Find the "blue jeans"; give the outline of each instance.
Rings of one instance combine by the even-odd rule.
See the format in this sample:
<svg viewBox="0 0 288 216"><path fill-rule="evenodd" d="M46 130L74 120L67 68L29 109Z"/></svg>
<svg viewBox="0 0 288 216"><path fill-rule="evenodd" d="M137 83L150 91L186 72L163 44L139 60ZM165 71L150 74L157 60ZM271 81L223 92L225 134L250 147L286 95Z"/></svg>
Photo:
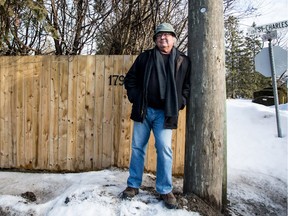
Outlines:
<svg viewBox="0 0 288 216"><path fill-rule="evenodd" d="M141 186L144 169L145 158L147 146L150 135L151 129L152 129L155 139L155 144L157 156L156 181L156 191L161 194L166 194L172 192L172 151L171 147L172 139L172 129L165 129L164 126L165 115L163 110L155 109L148 107L146 117L143 122L134 122L133 134L132 141L132 151L129 170L129 176L127 182L128 187L138 188Z"/></svg>

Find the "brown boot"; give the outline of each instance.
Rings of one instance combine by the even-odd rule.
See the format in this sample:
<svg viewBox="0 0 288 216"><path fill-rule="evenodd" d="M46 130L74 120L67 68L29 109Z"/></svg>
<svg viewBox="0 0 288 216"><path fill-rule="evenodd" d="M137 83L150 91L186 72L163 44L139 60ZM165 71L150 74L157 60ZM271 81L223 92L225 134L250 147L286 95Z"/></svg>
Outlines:
<svg viewBox="0 0 288 216"><path fill-rule="evenodd" d="M122 193L122 199L131 199L136 195L139 193L139 189L137 188L133 188L128 186Z"/></svg>
<svg viewBox="0 0 288 216"><path fill-rule="evenodd" d="M164 202L165 206L170 209L176 209L178 206L177 200L176 199L172 192L171 192L167 194L161 194L160 197Z"/></svg>

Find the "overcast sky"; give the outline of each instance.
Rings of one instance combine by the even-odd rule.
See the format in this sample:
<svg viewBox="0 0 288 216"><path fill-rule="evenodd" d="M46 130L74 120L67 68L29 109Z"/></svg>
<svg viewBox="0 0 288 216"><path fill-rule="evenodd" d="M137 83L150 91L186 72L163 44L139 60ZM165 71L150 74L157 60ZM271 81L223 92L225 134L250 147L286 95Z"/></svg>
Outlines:
<svg viewBox="0 0 288 216"><path fill-rule="evenodd" d="M244 19L240 21L240 24L244 24L248 25L247 27L252 25L253 22L255 22L257 26L261 25L273 23L280 21L288 20L288 14L287 16L288 6L288 0L253 0L253 5L255 2L256 7L259 6L259 10L262 14L259 16L255 16L250 18Z"/></svg>

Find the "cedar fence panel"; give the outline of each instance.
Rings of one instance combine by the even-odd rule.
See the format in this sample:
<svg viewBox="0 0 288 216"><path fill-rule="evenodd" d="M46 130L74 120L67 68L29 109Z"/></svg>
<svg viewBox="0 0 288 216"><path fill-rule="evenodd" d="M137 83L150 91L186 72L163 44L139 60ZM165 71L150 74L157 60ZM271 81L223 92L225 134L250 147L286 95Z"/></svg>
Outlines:
<svg viewBox="0 0 288 216"><path fill-rule="evenodd" d="M128 100L123 84L123 78L137 56L126 55L118 56L46 56L0 57L0 168L13 168L25 170L45 170L54 172L67 171L73 172L99 170L114 166L125 168L129 166L133 122L130 118L131 105ZM180 111L179 128L173 132L173 156L174 160L173 169L173 174L183 174L184 170L185 116L185 111ZM146 171L156 171L156 155L153 134L149 141L145 167Z"/></svg>

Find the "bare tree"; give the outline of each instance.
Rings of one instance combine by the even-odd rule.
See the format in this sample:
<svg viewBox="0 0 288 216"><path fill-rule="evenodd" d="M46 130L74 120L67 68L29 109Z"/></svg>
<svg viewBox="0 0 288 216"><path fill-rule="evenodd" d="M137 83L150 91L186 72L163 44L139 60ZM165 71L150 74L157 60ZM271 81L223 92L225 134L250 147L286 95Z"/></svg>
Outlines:
<svg viewBox="0 0 288 216"><path fill-rule="evenodd" d="M103 24L99 34L98 34L97 38L99 42L98 53L107 54L136 54L146 49L154 46L153 37L155 26L161 22L169 22L176 27L175 28L176 33L179 37L179 42L188 35L182 35L183 30L187 28L187 13L185 10L185 4L187 7L187 2L171 0L133 0L125 1L117 0L113 2L113 12L110 18L106 20ZM184 45L181 41L180 45Z"/></svg>
<svg viewBox="0 0 288 216"><path fill-rule="evenodd" d="M0 1L0 55L20 55L45 54L68 55L91 54L136 54L146 49L153 47L154 43L152 39L156 25L162 22L169 22L174 26L178 39L178 48L185 52L187 51L188 23L188 0L75 0L41 0L37 1L31 0L22 1L12 0ZM246 0L246 6L239 9L237 5L239 1L233 0L224 0L224 13L226 18L232 15L243 17L257 12L256 7L252 4L252 0Z"/></svg>
<svg viewBox="0 0 288 216"><path fill-rule="evenodd" d="M114 0L112 3L112 15L103 23L97 36L98 46L97 53L106 54L136 54L154 45L152 40L153 32L156 25L162 22L170 22L175 28L176 33L178 37L178 48L185 52L187 51L188 25L188 0L183 1L179 0ZM239 6L239 1L233 0L223 0L225 19L232 15L239 17L249 16L256 13L257 9L252 0L247 0L245 6Z"/></svg>
<svg viewBox="0 0 288 216"><path fill-rule="evenodd" d="M36 1L30 0L25 1L9 0L0 3L0 22L1 20L0 29L1 36L0 45L0 51L1 55L20 55L45 54L48 39L50 44L54 46L52 50L55 55L74 55L83 53L83 49L89 49L84 51L89 54L96 50L96 41L94 38L97 32L97 30L109 15L111 11L106 1L84 0L75 1L69 0L46 0Z"/></svg>
<svg viewBox="0 0 288 216"><path fill-rule="evenodd" d="M41 45L43 41L43 37L41 35L45 33L43 33L44 27L41 21L45 15L46 12L43 6L43 1L38 1L36 2L31 0L23 1L12 0L8 0L1 3L0 6L0 22L0 33L1 37L0 44L0 55L26 55L34 53L41 53Z"/></svg>
<svg viewBox="0 0 288 216"><path fill-rule="evenodd" d="M250 0L242 1L244 0L238 1L240 0L225 0L223 1L224 7L224 19L226 19L231 16L232 16L239 18L237 19L246 18L252 15L254 15L252 16L259 15L258 9L262 7L262 3L255 3L254 1Z"/></svg>
<svg viewBox="0 0 288 216"><path fill-rule="evenodd" d="M55 46L55 55L78 55L82 53L83 49L90 47L90 51L85 52L91 52L95 46L96 41L94 39L98 29L109 15L110 15L111 9L108 4L104 1L78 0L79 1L50 0L52 1L47 1L45 5L49 15L46 16L46 20L52 28L49 30L51 31Z"/></svg>
<svg viewBox="0 0 288 216"><path fill-rule="evenodd" d="M279 46L287 50L288 50L288 39L287 34L288 36L288 31L287 29L283 29L281 30L277 30L277 39L275 41L275 45Z"/></svg>

